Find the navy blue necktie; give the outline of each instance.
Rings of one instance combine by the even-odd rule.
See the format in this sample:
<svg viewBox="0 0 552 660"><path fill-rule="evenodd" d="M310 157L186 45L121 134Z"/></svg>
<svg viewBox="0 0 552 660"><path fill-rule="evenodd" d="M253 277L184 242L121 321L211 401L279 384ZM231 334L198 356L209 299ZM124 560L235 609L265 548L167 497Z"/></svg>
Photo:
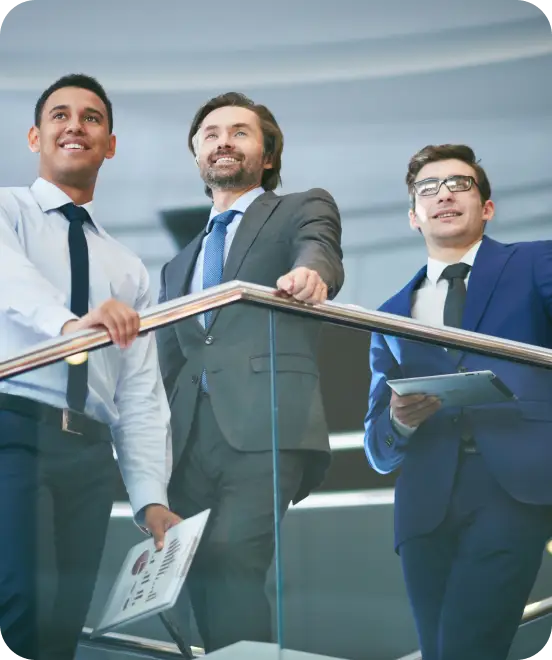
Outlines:
<svg viewBox="0 0 552 660"><path fill-rule="evenodd" d="M78 317L84 316L89 310L89 258L87 242L83 227L84 222L92 222L87 210L72 203L68 203L58 208L69 221L68 239L71 270L71 311ZM78 365L69 365L67 396L68 408L82 413L85 407L88 390L88 360Z"/></svg>
<svg viewBox="0 0 552 660"><path fill-rule="evenodd" d="M214 217L211 231L208 235L206 242L204 254L203 273L203 290L221 284L224 265L224 250L227 228L238 211L232 210L228 210ZM208 328L212 317L212 311L207 311L204 316L205 318L205 328Z"/></svg>
<svg viewBox="0 0 552 660"><path fill-rule="evenodd" d="M449 281L449 287L445 301L443 325L459 328L462 326L462 320L466 297L466 292L465 280L472 267L464 263L458 263L447 266L440 277Z"/></svg>

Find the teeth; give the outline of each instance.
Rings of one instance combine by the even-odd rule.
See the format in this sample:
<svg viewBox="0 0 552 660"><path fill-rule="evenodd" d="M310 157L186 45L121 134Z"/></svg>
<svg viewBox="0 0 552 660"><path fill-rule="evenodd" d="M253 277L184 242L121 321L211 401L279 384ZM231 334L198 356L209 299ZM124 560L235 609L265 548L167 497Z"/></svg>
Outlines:
<svg viewBox="0 0 552 660"><path fill-rule="evenodd" d="M443 218L456 217L460 215L459 213L453 212L455 213L450 213L440 214L436 217L440 218Z"/></svg>
<svg viewBox="0 0 552 660"><path fill-rule="evenodd" d="M84 146L77 144L67 144L62 147L65 149L73 149L84 150Z"/></svg>
<svg viewBox="0 0 552 660"><path fill-rule="evenodd" d="M218 159L217 158L217 163L231 163L238 162L237 159L229 157L222 157Z"/></svg>

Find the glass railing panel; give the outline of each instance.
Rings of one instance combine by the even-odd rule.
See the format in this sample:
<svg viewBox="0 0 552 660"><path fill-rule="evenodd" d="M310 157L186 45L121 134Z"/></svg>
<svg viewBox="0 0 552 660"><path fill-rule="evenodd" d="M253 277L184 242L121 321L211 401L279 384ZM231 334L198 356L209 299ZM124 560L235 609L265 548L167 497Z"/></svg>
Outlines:
<svg viewBox="0 0 552 660"><path fill-rule="evenodd" d="M518 502L552 502L546 455L552 422L552 370L464 351L446 349L434 344L388 337L323 323L316 346L307 319L278 311L277 337L278 401L281 446L289 450L294 431L301 427L305 473L311 475L326 459L319 407L321 403L332 460L322 479L303 500L291 506L282 524L283 636L285 648L355 660L369 656L389 660L405 656L420 648L399 555L395 551L395 541L423 535L436 519L452 515L448 502L462 502L478 494L492 505L498 492L505 501L496 506L512 507L511 520L520 505L523 511L518 525L526 531L528 548L532 516L539 519L541 563L535 565L534 584L526 599L528 603L552 595L552 557L545 545L552 535L552 507L536 507ZM397 436L390 419L390 387L386 381L453 374L457 382L473 383L450 404L450 382L442 391L443 402L408 439ZM365 450L366 418L369 413L371 442ZM470 372L492 372L474 377ZM507 389L518 398L509 400ZM274 589L274 575L268 589Z"/></svg>
<svg viewBox="0 0 552 660"><path fill-rule="evenodd" d="M168 490L171 509L184 519L210 507L211 516L179 599L168 615L169 629L158 615L123 626L122 633L166 641L175 641L174 630L197 655L199 649L213 650L248 638L277 642L277 623L272 621L272 607L265 593L265 580L274 556L274 505L270 379L269 309L237 303L210 314L206 331L204 315L187 318L155 332L163 385L170 408L173 452L172 473ZM127 494L123 482L119 480L116 501L94 599L86 625L94 626L129 547L145 538L133 522Z"/></svg>

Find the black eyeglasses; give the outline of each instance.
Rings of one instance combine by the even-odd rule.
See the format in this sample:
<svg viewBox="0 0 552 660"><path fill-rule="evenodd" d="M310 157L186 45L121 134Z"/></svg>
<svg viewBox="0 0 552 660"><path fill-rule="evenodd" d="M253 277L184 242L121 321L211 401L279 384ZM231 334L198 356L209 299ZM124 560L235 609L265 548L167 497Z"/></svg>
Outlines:
<svg viewBox="0 0 552 660"><path fill-rule="evenodd" d="M413 187L416 194L422 197L428 197L437 195L442 185L445 184L449 191L453 193L469 191L474 184L480 190L479 186L474 177L466 175L454 175L441 180L437 178L429 178L413 183Z"/></svg>

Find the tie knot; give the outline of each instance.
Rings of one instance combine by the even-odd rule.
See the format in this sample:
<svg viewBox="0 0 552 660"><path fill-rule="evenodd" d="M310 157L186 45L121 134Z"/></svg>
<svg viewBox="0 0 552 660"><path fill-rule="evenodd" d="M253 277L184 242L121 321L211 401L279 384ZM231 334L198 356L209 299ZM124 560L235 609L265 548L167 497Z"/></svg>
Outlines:
<svg viewBox="0 0 552 660"><path fill-rule="evenodd" d="M231 209L217 215L213 219L213 225L218 224L227 227L230 223L234 217L237 211Z"/></svg>
<svg viewBox="0 0 552 660"><path fill-rule="evenodd" d="M83 223L87 222L91 223L91 219L89 214L86 209L80 206L75 205L75 204L71 202L66 204L65 204L58 209L66 218L70 223L75 221Z"/></svg>
<svg viewBox="0 0 552 660"><path fill-rule="evenodd" d="M467 276L471 269L470 265L463 263L458 263L447 266L441 276L441 278L451 281L455 279L459 279L464 280Z"/></svg>

